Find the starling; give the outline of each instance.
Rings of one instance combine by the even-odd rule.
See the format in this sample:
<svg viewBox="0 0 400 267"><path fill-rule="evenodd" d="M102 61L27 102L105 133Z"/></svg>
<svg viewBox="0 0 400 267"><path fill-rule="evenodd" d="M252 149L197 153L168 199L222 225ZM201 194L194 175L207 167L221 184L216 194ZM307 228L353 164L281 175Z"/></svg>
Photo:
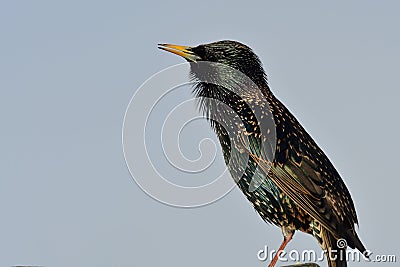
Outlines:
<svg viewBox="0 0 400 267"><path fill-rule="evenodd" d="M193 47L165 44L159 44L159 48L181 56L191 63L190 73L195 83L193 92L199 100L199 108L205 113L218 137L226 164L232 176L241 190L264 221L271 223L281 228L284 239L277 253L269 266L275 266L278 256L292 238L295 231L299 230L312 235L316 238L324 251L330 252L327 258L329 266L347 266L345 255L346 246L340 246L338 240L344 239L347 246L358 249L362 254L366 251L355 230L358 221L354 205L349 192L341 177L328 158L288 109L274 96L269 87L266 74L258 57L248 46L235 41L225 40ZM201 68L202 63L208 62L228 67L210 67ZM249 83L243 82L246 76L255 84L256 90L250 88ZM237 70L243 77L231 71L231 69ZM273 130L271 126L271 119L273 119ZM233 91L228 87L235 87Z"/></svg>

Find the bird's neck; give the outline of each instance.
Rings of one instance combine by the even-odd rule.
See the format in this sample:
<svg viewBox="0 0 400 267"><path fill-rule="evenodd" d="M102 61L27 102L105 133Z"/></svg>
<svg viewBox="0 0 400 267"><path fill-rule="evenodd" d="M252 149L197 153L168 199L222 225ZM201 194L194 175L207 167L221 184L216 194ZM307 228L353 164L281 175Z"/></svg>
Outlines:
<svg viewBox="0 0 400 267"><path fill-rule="evenodd" d="M255 92L251 92L248 88L235 88L235 90L228 90L229 86L224 86L218 85L202 82L197 83L193 91L196 97L199 98L199 107L201 111L205 112L205 114L216 113L225 113L227 107L239 114L247 110L243 110L243 104L250 104L254 100L263 98L262 101L270 102L268 101L274 98L266 80L264 80L257 84L256 83L257 89L251 89Z"/></svg>
<svg viewBox="0 0 400 267"><path fill-rule="evenodd" d="M195 87L194 92L199 100L199 109L209 121L219 136L221 133L217 127L234 127L231 129L239 130L254 131L254 127L257 115L268 111L269 102L271 103L274 97L266 83L259 87L255 90L247 88L241 88L242 92L236 88L235 92L218 85L204 83L200 83Z"/></svg>
<svg viewBox="0 0 400 267"><path fill-rule="evenodd" d="M259 119L263 120L263 124L262 129L267 133L274 133L274 124L270 107L270 103L274 103L274 97L267 84L254 91L249 90L249 88L243 88L244 92L238 92L238 94L215 85L205 84L200 84L195 88L194 92L199 99L199 108L210 122L213 129L217 135L223 150L226 163L231 159L231 152L240 151L239 147L243 146L243 140L252 139L254 144L259 144L262 133ZM263 129L269 126L271 130Z"/></svg>

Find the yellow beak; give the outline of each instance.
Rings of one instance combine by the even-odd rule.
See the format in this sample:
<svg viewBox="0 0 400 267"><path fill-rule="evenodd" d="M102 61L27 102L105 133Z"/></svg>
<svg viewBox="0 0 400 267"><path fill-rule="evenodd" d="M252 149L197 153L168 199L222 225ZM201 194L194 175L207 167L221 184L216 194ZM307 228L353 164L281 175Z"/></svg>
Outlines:
<svg viewBox="0 0 400 267"><path fill-rule="evenodd" d="M191 47L187 46L174 45L170 44L158 44L159 47L158 48L181 56L187 60L193 62L195 62L201 58L191 51Z"/></svg>

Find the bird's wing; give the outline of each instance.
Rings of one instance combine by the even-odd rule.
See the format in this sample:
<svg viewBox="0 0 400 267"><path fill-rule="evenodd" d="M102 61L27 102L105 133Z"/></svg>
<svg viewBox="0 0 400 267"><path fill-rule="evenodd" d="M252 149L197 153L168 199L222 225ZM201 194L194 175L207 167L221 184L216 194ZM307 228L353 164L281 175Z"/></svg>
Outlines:
<svg viewBox="0 0 400 267"><path fill-rule="evenodd" d="M249 138L246 146L250 155L258 164L279 189L291 198L300 207L332 233L338 233L338 228L344 225L353 228L354 224L358 223L354 206L349 193L345 185L329 160L319 148L308 134L302 129L300 138L301 142L300 145L297 138L286 138L286 140L280 140L280 145L278 145L275 159L272 163L265 158L263 151L264 149L257 146L261 143L254 138Z"/></svg>

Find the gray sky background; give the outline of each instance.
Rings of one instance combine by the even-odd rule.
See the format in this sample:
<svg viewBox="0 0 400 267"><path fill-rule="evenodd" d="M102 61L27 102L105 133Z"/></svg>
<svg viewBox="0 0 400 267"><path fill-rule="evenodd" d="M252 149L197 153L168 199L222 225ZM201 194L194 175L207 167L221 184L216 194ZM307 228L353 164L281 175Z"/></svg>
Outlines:
<svg viewBox="0 0 400 267"><path fill-rule="evenodd" d="M165 1L140 4L130 1L1 1L0 6L0 119L1 123L0 154L0 266L18 265L67 266L188 266L193 267L216 266L267 266L265 262L258 261L255 253L266 245L278 248L282 238L279 228L264 223L237 189L212 205L194 209L181 209L163 205L146 195L133 181L125 165L121 142L122 123L125 110L135 90L154 73L172 65L183 62L180 58L158 50L156 43L171 43L193 45L224 39L233 39L248 44L260 57L268 74L272 90L298 118L333 162L348 186L355 202L360 224L359 233L365 245L377 254L396 254L399 261L397 228L399 217L398 199L399 107L399 90L400 4L396 1L337 1L330 3L319 1L267 2L261 5L238 2L199 1L191 5L186 1ZM298 233L287 249L320 249L316 241L310 236ZM212 136L210 130L202 123L190 136ZM183 150L198 151L186 140ZM350 263L351 266L366 266L366 263ZM222 155L217 153L217 162L222 163Z"/></svg>

